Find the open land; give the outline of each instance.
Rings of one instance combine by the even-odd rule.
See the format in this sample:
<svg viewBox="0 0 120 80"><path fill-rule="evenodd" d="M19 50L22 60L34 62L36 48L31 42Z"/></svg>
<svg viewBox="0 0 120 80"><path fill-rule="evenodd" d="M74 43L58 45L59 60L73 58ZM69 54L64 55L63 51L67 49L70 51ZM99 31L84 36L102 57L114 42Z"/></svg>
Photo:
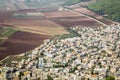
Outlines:
<svg viewBox="0 0 120 80"><path fill-rule="evenodd" d="M103 18L103 17L98 15L95 13L91 11L86 8L85 8L79 7L81 8L76 8L73 10L84 13L85 14L95 18L100 21L105 23L105 24L109 25L113 24L113 22L107 19Z"/></svg>
<svg viewBox="0 0 120 80"><path fill-rule="evenodd" d="M55 22L60 25L66 27L82 26L88 26L86 27L93 26L97 26L102 25L97 22L84 16L81 14L77 14L71 11L67 10L64 11L60 11L54 12L44 13L48 19L53 21L54 22Z"/></svg>
<svg viewBox="0 0 120 80"><path fill-rule="evenodd" d="M51 36L58 35L68 34L68 33L64 28L79 26L85 26L89 27L100 26L101 24L96 21L89 18L81 14L77 14L72 11L66 10L67 9L60 11L43 11L42 14L44 14L44 17L38 16L40 17L23 17L17 16L19 17L14 17L13 14L16 13L22 12L22 13L26 12L31 13L36 13L40 12L34 9L33 10L29 9L24 9L26 10L8 11L1 11L0 14L0 27L11 27L18 31L12 35L6 40L5 41L1 46L1 48L2 48L0 52L1 56L0 59L2 59L7 56L9 55L13 55L25 52L35 48L36 47L40 45L43 41L44 40L50 38ZM90 14L97 17L95 13L94 15L92 12ZM83 9L80 11L84 12Z"/></svg>
<svg viewBox="0 0 120 80"><path fill-rule="evenodd" d="M8 38L10 39L8 39L4 42L5 43L0 46L5 49L1 50L0 51L0 55L1 53L0 59L2 59L7 56L9 55L13 55L26 52L33 49L38 46L42 43L43 43L43 40L46 39L50 38L51 37L47 35L33 34L32 33L17 31L19 32L17 32L10 37Z"/></svg>
<svg viewBox="0 0 120 80"><path fill-rule="evenodd" d="M26 52L33 49L38 46L43 42L43 40L47 39L54 35L57 35L68 34L68 32L64 30L63 26L61 26L57 24L56 23L46 19L36 18L15 18L11 15L15 12L1 12L2 16L0 20L0 27L1 29L5 27L13 28L18 31L12 35L6 40L5 40L3 44L1 44L0 49L1 47L0 51L0 55L1 53L0 59L2 59L7 56L9 55L13 55L21 53ZM9 16L7 15L8 13L9 15Z"/></svg>

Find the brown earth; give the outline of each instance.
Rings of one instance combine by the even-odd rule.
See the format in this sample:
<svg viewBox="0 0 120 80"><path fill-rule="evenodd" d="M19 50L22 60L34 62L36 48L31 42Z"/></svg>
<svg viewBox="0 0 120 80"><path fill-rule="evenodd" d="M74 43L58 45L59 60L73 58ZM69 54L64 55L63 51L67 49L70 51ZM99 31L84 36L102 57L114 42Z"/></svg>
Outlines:
<svg viewBox="0 0 120 80"><path fill-rule="evenodd" d="M93 16L97 18L101 19L102 17L89 10L85 8L80 7L80 8L73 9L82 13L89 14L87 15Z"/></svg>
<svg viewBox="0 0 120 80"><path fill-rule="evenodd" d="M99 23L86 17L82 16L78 16L74 17L67 17L57 18L53 18L49 19L51 20L62 26L67 27L81 26L87 26L88 27L97 26L101 25Z"/></svg>
<svg viewBox="0 0 120 80"><path fill-rule="evenodd" d="M43 14L47 17L45 18L55 18L68 17L72 17L77 16L79 15L67 10L62 10L64 11L60 11L48 12L47 12Z"/></svg>
<svg viewBox="0 0 120 80"><path fill-rule="evenodd" d="M74 10L88 15L92 17L94 17L100 21L108 25L112 25L113 23L113 22L107 19L103 18L103 17L98 15L95 13L91 11L86 8L79 7L81 8L75 8Z"/></svg>
<svg viewBox="0 0 120 80"><path fill-rule="evenodd" d="M42 43L44 42L42 41L49 38L52 36L45 35L31 34L33 33L21 32L19 31L17 32L3 43L0 48L1 48L0 51L0 60L4 58L9 55L14 55L26 52L33 49L38 46Z"/></svg>
<svg viewBox="0 0 120 80"><path fill-rule="evenodd" d="M3 21L9 19L15 11L0 11L0 23L1 23L5 22Z"/></svg>
<svg viewBox="0 0 120 80"><path fill-rule="evenodd" d="M66 27L82 26L97 26L102 25L97 22L89 18L84 16L81 14L77 14L71 11L66 10L64 11L60 11L54 12L44 13L47 19L48 17L49 20L53 20L51 21L55 22L60 25Z"/></svg>
<svg viewBox="0 0 120 80"><path fill-rule="evenodd" d="M14 19L10 20L5 20L5 23L1 25L4 25L9 24L9 25L11 28L10 24L11 25L19 30L30 32L35 33L33 32L37 32L39 34L52 35L56 35L54 34L59 35L60 35L68 33L68 32L64 30L63 26L61 26L52 21L45 19L19 19L13 20Z"/></svg>
<svg viewBox="0 0 120 80"><path fill-rule="evenodd" d="M20 30L12 36L3 43L0 47L0 60L4 58L9 55L13 55L16 54L14 55L21 53L26 52L33 49L41 44L45 39L49 38L54 35L60 35L68 33L69 32L65 31L63 27L45 18L38 18L40 17L34 18L30 17L26 18L13 18L12 15L15 11L1 11L0 14L0 27L6 27L4 26L11 27L12 27L18 30ZM16 12L18 12L17 10ZM35 33L37 34L34 34Z"/></svg>
<svg viewBox="0 0 120 80"><path fill-rule="evenodd" d="M43 34L48 35L46 34L52 35L57 34L55 35L60 35L68 33L68 32L64 30L63 26L60 25L55 23L56 22L51 21L46 18L42 17L13 17L12 15L15 11L10 13L6 12L4 15L3 12L1 14L4 16L1 16L2 18L0 22L1 27L2 26L13 27L18 29L19 30L23 30L24 28L24 31L31 32L32 32L32 33L37 31L38 34L42 33ZM17 10L16 12L18 12Z"/></svg>

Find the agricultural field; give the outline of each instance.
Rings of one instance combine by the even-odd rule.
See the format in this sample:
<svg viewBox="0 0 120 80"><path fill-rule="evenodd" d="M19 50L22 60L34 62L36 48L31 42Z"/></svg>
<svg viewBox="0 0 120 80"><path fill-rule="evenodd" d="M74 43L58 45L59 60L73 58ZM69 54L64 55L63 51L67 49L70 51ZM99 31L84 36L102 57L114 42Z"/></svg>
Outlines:
<svg viewBox="0 0 120 80"><path fill-rule="evenodd" d="M12 13L15 14L13 13L15 12L10 12L10 15L9 12L1 12L0 14L2 15L2 19L0 19L0 26L1 26L0 30L2 35L3 35L3 30L2 30L3 28L8 29L10 29L10 31L12 31L11 29L17 30L14 34L11 34L11 32L9 32L9 37L5 40L4 39L4 43L1 44L0 49L1 47L0 51L1 57L0 55L0 60L4 58L9 55L14 55L26 52L35 48L41 44L44 40L50 38L55 35L59 35L68 34L68 33L65 29L64 31L64 27L58 24L56 24L56 23L45 18L31 17L23 18L25 17L19 18L12 17ZM5 33L5 34L7 37L8 35L6 35L6 32Z"/></svg>
<svg viewBox="0 0 120 80"><path fill-rule="evenodd" d="M62 10L64 11L60 11L48 12L44 13L46 17L47 18L52 21L64 27L68 27L81 26L86 26L88 27L93 26L97 26L102 25L97 22L87 17L82 15L83 14L78 14L68 10Z"/></svg>
<svg viewBox="0 0 120 80"><path fill-rule="evenodd" d="M3 27L5 28L0 28L0 45L3 43L5 43L3 42L15 33L17 31L12 28Z"/></svg>
<svg viewBox="0 0 120 80"><path fill-rule="evenodd" d="M73 10L84 13L85 14L95 18L100 21L105 23L105 24L109 25L113 24L113 22L109 20L102 17L103 16L98 15L95 13L91 11L86 8L85 8L79 7L81 8L76 8Z"/></svg>
<svg viewBox="0 0 120 80"><path fill-rule="evenodd" d="M42 42L43 44L43 40L50 38L51 36L46 35L29 33L27 32L17 31L17 32L8 38L0 47L3 48L5 48L0 50L0 56L1 54L0 59L2 59L9 55L14 55L26 52L35 48L36 47L38 47Z"/></svg>
<svg viewBox="0 0 120 80"><path fill-rule="evenodd" d="M35 20L37 19L33 20L35 19L28 20L30 19L19 19L17 20L18 19L14 20L8 21L6 19L6 24L13 25L14 27L15 28L21 31L24 31L34 33L40 34L51 35L60 35L68 33L68 32L63 29L65 28L51 21L45 19L43 20L44 19L40 20L42 19Z"/></svg>
<svg viewBox="0 0 120 80"><path fill-rule="evenodd" d="M79 16L79 15L73 12L66 10L61 10L63 11L59 11L47 12L43 14L47 17L46 18L50 19L51 18L56 18L69 17Z"/></svg>

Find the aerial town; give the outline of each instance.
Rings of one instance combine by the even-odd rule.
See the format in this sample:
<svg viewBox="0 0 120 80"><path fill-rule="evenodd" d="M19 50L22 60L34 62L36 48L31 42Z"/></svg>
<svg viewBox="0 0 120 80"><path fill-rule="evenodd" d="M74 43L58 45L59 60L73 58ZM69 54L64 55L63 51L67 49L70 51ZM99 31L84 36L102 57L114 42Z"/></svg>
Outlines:
<svg viewBox="0 0 120 80"><path fill-rule="evenodd" d="M14 67L1 67L0 78L2 80L52 80L47 78L51 78L54 80L103 80L107 76L114 76L116 80L120 80L120 25L114 25L116 26L99 27L95 28L85 27L81 27L77 26L72 28L73 27L69 28L78 35L72 38L66 38L55 40L51 40L49 39L44 41L44 42L40 47L36 48L30 52L25 53L18 55L22 57L24 58L20 60L22 61L12 61L12 63L16 63L18 65L11 65Z"/></svg>
<svg viewBox="0 0 120 80"><path fill-rule="evenodd" d="M0 80L120 80L120 5L120 1L118 0L61 0L0 0Z"/></svg>

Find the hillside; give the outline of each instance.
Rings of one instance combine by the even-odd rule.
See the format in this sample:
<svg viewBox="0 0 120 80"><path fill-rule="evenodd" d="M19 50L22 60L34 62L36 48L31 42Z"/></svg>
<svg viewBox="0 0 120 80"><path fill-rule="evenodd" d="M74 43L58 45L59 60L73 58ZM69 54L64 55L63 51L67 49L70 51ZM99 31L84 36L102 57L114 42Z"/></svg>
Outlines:
<svg viewBox="0 0 120 80"><path fill-rule="evenodd" d="M64 5L72 5L80 2L91 1L89 0L67 0Z"/></svg>
<svg viewBox="0 0 120 80"><path fill-rule="evenodd" d="M57 0L0 0L0 10L12 10L25 9L38 8L45 7L58 6L64 3L66 0L59 0L61 1Z"/></svg>
<svg viewBox="0 0 120 80"><path fill-rule="evenodd" d="M120 1L118 0L100 0L95 3L90 4L88 7L88 8L92 10L98 14L104 16L104 17L115 21L120 22Z"/></svg>

